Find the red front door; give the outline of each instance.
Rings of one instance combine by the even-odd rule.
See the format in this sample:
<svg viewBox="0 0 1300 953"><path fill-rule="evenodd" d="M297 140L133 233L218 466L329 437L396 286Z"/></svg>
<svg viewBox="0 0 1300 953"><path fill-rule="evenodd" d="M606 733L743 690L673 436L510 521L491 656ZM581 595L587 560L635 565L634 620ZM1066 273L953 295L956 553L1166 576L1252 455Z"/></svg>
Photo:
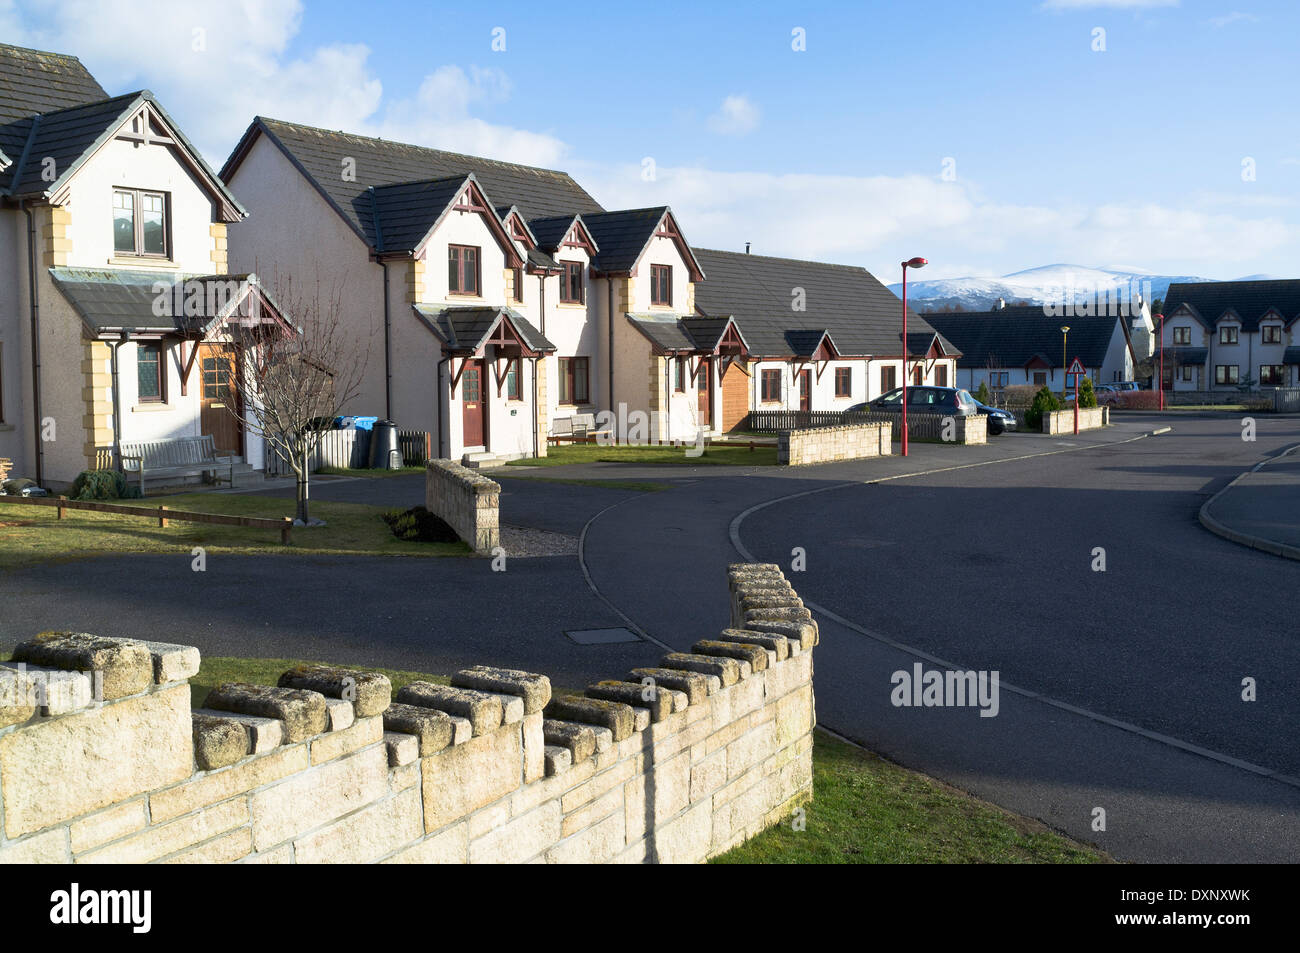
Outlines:
<svg viewBox="0 0 1300 953"><path fill-rule="evenodd" d="M462 373L461 394L463 413L463 444L467 447L476 447L485 446L486 434L486 397L483 372L484 362L480 359L468 361Z"/></svg>
<svg viewBox="0 0 1300 953"><path fill-rule="evenodd" d="M811 370L806 369L799 372L799 409L806 412L811 410L811 401L812 375Z"/></svg>
<svg viewBox="0 0 1300 953"><path fill-rule="evenodd" d="M712 429L712 395L711 362L701 359L698 370L698 402L699 420L700 426Z"/></svg>

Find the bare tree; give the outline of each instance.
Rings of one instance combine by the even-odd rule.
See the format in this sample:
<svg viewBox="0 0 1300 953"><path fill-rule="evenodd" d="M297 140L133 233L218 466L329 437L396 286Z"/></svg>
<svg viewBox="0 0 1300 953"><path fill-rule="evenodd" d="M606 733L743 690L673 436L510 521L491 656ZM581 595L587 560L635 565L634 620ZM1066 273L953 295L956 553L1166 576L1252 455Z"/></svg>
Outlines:
<svg viewBox="0 0 1300 953"><path fill-rule="evenodd" d="M325 289L319 279L305 290L296 286L290 278L277 275L274 284L274 300L288 324L267 321L255 306L242 308L239 316L230 320L227 326L241 363L228 380L239 401L226 401L245 429L262 437L267 455L276 453L286 459L296 478L296 523L312 526L309 510L311 460L332 420L359 395L369 355L370 329L350 328L344 319L339 282Z"/></svg>

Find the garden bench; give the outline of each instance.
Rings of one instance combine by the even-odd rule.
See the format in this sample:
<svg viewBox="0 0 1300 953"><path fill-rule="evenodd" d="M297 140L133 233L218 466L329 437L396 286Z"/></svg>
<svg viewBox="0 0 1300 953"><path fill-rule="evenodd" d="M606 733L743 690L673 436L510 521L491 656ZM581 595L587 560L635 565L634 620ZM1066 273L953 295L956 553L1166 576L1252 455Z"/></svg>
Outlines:
<svg viewBox="0 0 1300 953"><path fill-rule="evenodd" d="M210 473L215 481L220 482L219 471L224 473L233 486L233 474L236 460L234 455L216 452L213 435L162 440L123 442L120 446L121 467L125 473L138 473L140 489L143 496L146 476L190 476Z"/></svg>

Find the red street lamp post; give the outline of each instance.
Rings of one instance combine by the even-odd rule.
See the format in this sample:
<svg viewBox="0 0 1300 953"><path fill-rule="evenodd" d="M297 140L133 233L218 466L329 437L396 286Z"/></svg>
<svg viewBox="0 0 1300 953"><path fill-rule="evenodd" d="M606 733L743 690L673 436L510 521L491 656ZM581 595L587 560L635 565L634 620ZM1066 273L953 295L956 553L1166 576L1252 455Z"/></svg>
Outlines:
<svg viewBox="0 0 1300 953"><path fill-rule="evenodd" d="M901 398L902 406L902 456L908 456L907 404L908 362L909 354L907 324L907 270L911 268L918 269L928 264L927 258L915 257L901 263L903 271L902 293L903 315L902 329L903 360L902 364L903 378Z"/></svg>
<svg viewBox="0 0 1300 953"><path fill-rule="evenodd" d="M1159 322L1160 349L1159 372L1159 408L1162 412L1165 408L1163 365L1163 332L1164 314L1157 315Z"/></svg>

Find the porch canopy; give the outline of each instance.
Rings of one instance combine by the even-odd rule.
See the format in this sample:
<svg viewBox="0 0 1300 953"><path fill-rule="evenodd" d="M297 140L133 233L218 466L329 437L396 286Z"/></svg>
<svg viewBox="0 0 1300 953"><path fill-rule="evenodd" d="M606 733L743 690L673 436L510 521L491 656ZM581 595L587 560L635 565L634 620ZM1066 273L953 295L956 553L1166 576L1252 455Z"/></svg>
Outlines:
<svg viewBox="0 0 1300 953"><path fill-rule="evenodd" d="M412 306L416 316L442 343L444 352L452 359L452 385L454 389L469 361L486 357L488 347L493 346L495 359L538 358L555 351L556 347L524 317L510 308L488 306L437 308L417 304Z"/></svg>
<svg viewBox="0 0 1300 953"><path fill-rule="evenodd" d="M744 359L750 356L749 346L732 316L689 316L627 313L626 317L640 332L648 338L656 351L662 354Z"/></svg>
<svg viewBox="0 0 1300 953"><path fill-rule="evenodd" d="M177 340L181 346L182 393L192 371L200 342L218 339L231 324L255 333L300 334L254 273L231 275L203 275L117 269L51 268L50 273L56 287L81 318L89 338L114 342L126 340L152 341ZM193 344L186 355L186 342Z"/></svg>

